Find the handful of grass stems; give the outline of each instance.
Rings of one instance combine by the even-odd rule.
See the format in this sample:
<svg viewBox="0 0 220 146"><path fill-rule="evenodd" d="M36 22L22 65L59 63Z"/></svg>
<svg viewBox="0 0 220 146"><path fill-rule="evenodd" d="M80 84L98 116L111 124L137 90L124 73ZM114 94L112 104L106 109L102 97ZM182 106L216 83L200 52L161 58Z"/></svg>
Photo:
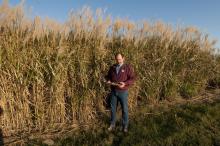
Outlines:
<svg viewBox="0 0 220 146"><path fill-rule="evenodd" d="M107 85L120 86L121 84L117 82L109 82L105 80L104 79L104 83L109 84Z"/></svg>

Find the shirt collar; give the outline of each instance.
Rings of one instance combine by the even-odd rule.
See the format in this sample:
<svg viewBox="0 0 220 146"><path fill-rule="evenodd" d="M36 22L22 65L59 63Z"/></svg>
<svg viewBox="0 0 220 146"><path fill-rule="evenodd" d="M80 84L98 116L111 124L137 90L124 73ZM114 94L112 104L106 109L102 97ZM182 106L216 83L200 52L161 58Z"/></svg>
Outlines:
<svg viewBox="0 0 220 146"><path fill-rule="evenodd" d="M117 64L117 66L121 67L124 63L120 64Z"/></svg>

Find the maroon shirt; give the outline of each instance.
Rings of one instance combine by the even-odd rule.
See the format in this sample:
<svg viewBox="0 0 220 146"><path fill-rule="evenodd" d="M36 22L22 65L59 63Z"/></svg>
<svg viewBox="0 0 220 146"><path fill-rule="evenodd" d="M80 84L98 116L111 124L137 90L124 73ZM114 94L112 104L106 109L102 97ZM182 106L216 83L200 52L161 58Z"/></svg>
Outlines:
<svg viewBox="0 0 220 146"><path fill-rule="evenodd" d="M109 70L107 76L106 74L105 78L108 82L109 79L111 82L119 83L117 82L124 82L125 84L126 85L122 88L118 88L120 87L111 85L111 89L113 90L114 89L122 91L128 90L128 89L132 84L133 86L134 81L136 80L136 76L132 67L130 66L132 65L126 64L124 62L120 68L118 74L116 72L116 68L117 64L112 65Z"/></svg>

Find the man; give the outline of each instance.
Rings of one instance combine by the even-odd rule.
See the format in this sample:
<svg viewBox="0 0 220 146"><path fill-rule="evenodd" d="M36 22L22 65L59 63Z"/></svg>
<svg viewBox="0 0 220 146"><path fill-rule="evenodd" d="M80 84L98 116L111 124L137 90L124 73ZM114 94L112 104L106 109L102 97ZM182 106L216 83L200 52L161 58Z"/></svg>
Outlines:
<svg viewBox="0 0 220 146"><path fill-rule="evenodd" d="M120 53L117 53L115 56L116 64L113 64L110 68L107 75L105 77L106 81L107 79L107 84L111 85L110 103L111 107L111 121L110 126L107 130L112 131L115 127L117 102L118 100L122 108L122 123L123 127L122 127L124 132L128 132L128 124L129 120L128 115L128 89L134 82L136 78L133 69L130 64L124 63L125 59L124 55Z"/></svg>

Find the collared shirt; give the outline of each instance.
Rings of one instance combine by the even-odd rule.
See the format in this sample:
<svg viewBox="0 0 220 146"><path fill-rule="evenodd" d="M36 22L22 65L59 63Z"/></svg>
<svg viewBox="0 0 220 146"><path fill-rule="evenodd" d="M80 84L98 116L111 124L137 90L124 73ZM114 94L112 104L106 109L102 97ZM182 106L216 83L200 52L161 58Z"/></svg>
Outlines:
<svg viewBox="0 0 220 146"><path fill-rule="evenodd" d="M123 64L118 64L116 68L116 73L118 74L120 69Z"/></svg>

